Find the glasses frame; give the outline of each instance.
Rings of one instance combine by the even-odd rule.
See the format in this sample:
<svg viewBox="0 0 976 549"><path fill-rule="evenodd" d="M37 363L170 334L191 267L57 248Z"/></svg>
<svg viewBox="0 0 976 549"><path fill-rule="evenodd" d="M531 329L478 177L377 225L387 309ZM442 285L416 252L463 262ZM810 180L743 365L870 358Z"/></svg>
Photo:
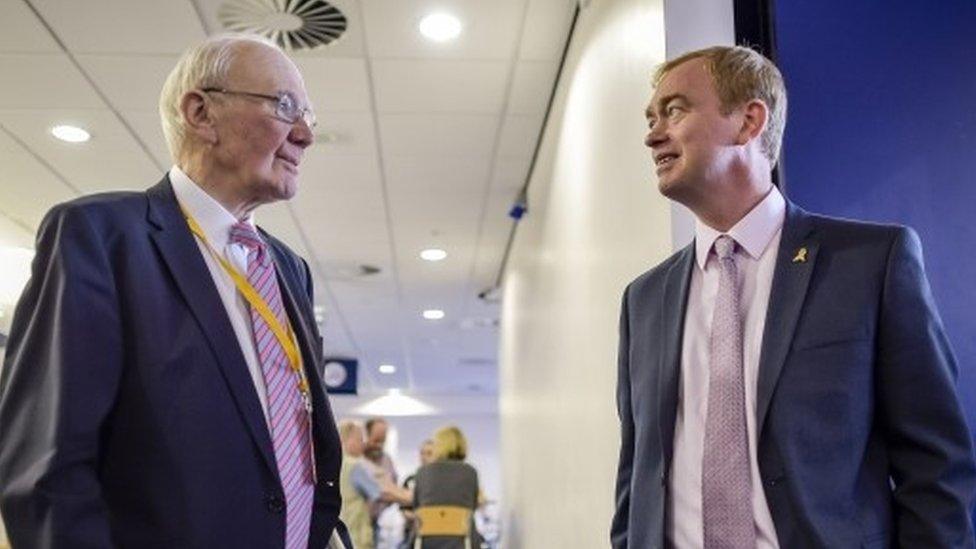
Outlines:
<svg viewBox="0 0 976 549"><path fill-rule="evenodd" d="M310 107L298 108L297 101L290 92L280 92L274 95L245 91L214 87L207 87L200 90L205 93L218 93L228 95L235 95L256 98L275 102L275 117L290 124L296 124L300 119L304 121L308 128L313 129L317 126L317 120L314 112ZM286 100L292 102L295 106L296 110L292 116L288 114Z"/></svg>

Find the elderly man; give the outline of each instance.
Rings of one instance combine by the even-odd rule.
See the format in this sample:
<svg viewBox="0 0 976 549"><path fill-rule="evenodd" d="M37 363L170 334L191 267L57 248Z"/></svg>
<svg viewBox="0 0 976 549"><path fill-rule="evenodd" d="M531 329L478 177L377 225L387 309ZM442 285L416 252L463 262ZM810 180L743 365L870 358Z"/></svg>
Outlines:
<svg viewBox="0 0 976 549"><path fill-rule="evenodd" d="M398 487L373 465L363 458L365 448L364 431L359 424L351 420L343 420L339 425L339 432L343 450L342 466L340 476L340 485L343 501L340 515L347 526L356 549L370 549L375 547L373 527L369 511L369 504L380 501L400 503L406 505L412 502L412 491Z"/></svg>
<svg viewBox="0 0 976 549"><path fill-rule="evenodd" d="M770 61L746 48L717 47L689 53L664 65L656 74L656 89L646 112L649 128L645 143L652 151L661 194L688 207L697 217L695 242L632 282L625 292L621 316L618 399L622 438L611 540L614 548L706 548L973 547L970 513L976 480L971 439L954 386L956 366L926 281L918 237L908 228L834 219L808 213L785 200L771 180L771 169L777 161L786 117L786 93L780 73Z"/></svg>
<svg viewBox="0 0 976 549"><path fill-rule="evenodd" d="M312 281L306 263L279 241L254 226L253 211L260 205L294 196L303 152L312 143L314 119L299 70L273 43L253 37L222 34L186 52L170 75L161 94L160 111L175 165L161 182L144 192L112 193L81 198L53 208L40 225L32 277L15 313L0 391L0 504L14 547L325 547L338 524L341 451L332 413L316 368L323 354L312 308Z"/></svg>
<svg viewBox="0 0 976 549"><path fill-rule="evenodd" d="M385 446L388 429L388 422L382 417L372 417L365 422L366 434L364 457L381 473L392 483L396 483L398 479L397 471L391 457L385 452ZM379 535L379 519L384 510L390 506L389 502L378 500L370 503L370 512L375 532Z"/></svg>

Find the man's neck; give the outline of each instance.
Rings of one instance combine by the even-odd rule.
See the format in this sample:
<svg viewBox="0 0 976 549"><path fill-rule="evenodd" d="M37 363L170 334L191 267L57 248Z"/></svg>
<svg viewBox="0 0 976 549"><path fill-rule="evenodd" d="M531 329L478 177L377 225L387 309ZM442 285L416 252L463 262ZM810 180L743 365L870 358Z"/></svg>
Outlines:
<svg viewBox="0 0 976 549"><path fill-rule="evenodd" d="M258 204L248 200L240 195L240 186L231 181L227 181L200 165L191 161L185 163L179 167L194 183L222 206L234 217L239 220L245 220Z"/></svg>
<svg viewBox="0 0 976 549"><path fill-rule="evenodd" d="M727 232L747 215L773 191L772 183L762 190L756 189L746 194L732 197L723 197L716 200L707 208L703 208L694 212L701 222L718 231L723 233Z"/></svg>

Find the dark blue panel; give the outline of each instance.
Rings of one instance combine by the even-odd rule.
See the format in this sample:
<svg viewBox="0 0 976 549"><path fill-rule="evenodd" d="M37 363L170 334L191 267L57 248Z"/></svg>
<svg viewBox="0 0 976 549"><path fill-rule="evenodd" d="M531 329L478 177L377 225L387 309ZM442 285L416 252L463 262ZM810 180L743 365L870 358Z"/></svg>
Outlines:
<svg viewBox="0 0 976 549"><path fill-rule="evenodd" d="M326 357L323 362L323 366L321 374L327 390L328 394L358 394L358 360L352 359L333 357Z"/></svg>
<svg viewBox="0 0 976 549"><path fill-rule="evenodd" d="M784 172L787 192L791 199L810 210L841 216L902 223L916 227L923 241L930 281L960 364L960 389L971 427L976 427L976 155L976 0L941 0L926 3L915 0L854 1L822 0L815 2L780 1L776 5L778 57L790 93L789 118L786 134Z"/></svg>

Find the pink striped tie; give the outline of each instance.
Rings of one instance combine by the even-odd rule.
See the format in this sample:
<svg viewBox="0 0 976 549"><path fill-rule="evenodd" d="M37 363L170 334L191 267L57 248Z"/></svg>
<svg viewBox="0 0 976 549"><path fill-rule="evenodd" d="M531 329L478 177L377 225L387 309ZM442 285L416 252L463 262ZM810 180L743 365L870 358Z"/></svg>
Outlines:
<svg viewBox="0 0 976 549"><path fill-rule="evenodd" d="M285 549L307 548L314 495L314 484L312 476L309 421L295 375L291 369L285 351L256 309L251 308L252 325L256 350L261 364L267 392L268 410L274 451L286 503L286 522ZM251 224L240 222L232 227L229 241L243 245L248 249L247 280L265 301L284 327L288 323L275 273L275 267L266 247Z"/></svg>

